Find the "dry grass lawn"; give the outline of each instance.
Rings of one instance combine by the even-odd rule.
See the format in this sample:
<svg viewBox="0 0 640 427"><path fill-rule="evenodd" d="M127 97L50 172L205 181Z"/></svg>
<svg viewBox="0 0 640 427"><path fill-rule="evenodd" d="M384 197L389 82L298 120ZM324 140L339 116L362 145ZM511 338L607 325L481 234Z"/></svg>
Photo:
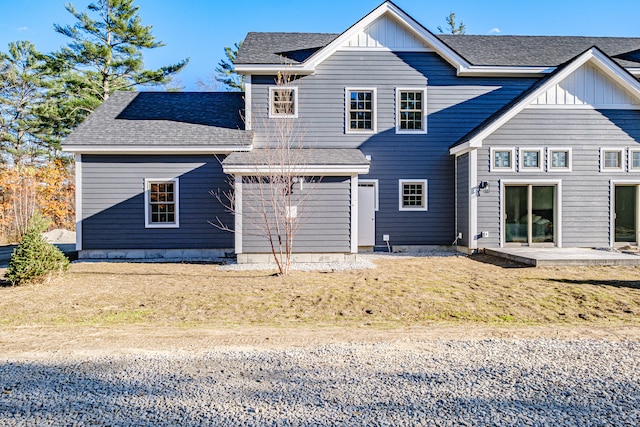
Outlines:
<svg viewBox="0 0 640 427"><path fill-rule="evenodd" d="M488 257L452 257L401 257L376 260L377 269L336 272L294 272L288 277L273 276L271 272L221 271L213 264L74 263L67 274L46 284L16 287L0 286L0 326L116 326L127 325L181 327L253 327L258 326L292 328L299 327L352 327L367 326L387 328L441 324L478 325L621 325L640 326L640 267L583 267L511 268Z"/></svg>

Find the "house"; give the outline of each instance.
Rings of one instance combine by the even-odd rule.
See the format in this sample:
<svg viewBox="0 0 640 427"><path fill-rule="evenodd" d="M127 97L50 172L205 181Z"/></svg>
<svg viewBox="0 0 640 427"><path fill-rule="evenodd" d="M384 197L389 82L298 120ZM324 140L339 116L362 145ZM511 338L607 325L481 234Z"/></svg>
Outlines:
<svg viewBox="0 0 640 427"><path fill-rule="evenodd" d="M395 249L448 245L467 251L510 246L603 247L639 243L640 214L640 38L435 35L388 0L341 34L249 33L235 59L236 71L246 76L246 93L117 93L107 100L65 141L64 149L77 155L77 242L81 257L179 257L236 253L240 263L263 259L269 248L252 232L249 214L231 216L208 191L227 188L229 176L236 184L235 210L247 213L259 200L248 196L246 177L266 172L272 143L270 128L285 118L304 130L301 177L318 177L311 207L293 246L299 259L346 260L361 249L391 246ZM216 219L234 226L234 235L210 225ZM275 81L283 72L291 77L284 90Z"/></svg>

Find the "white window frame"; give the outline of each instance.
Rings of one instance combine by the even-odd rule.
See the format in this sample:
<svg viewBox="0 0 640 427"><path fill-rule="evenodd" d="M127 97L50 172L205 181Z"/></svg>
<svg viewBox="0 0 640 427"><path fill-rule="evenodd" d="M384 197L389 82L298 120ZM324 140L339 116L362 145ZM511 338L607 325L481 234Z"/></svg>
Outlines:
<svg viewBox="0 0 640 427"><path fill-rule="evenodd" d="M395 89L396 95L395 115L396 117L396 134L427 134L427 87L398 87ZM402 92L422 92L422 129L401 129L401 111L400 107L401 103L400 97Z"/></svg>
<svg viewBox="0 0 640 427"><path fill-rule="evenodd" d="M399 179L399 211L428 211L428 180L424 179ZM421 184L423 187L423 198L424 206L418 207L408 207L404 206L403 201L403 187L407 184Z"/></svg>
<svg viewBox="0 0 640 427"><path fill-rule="evenodd" d="M374 188L375 210L376 212L379 211L379 180L377 179L359 179L357 184L365 184L365 186L371 186Z"/></svg>
<svg viewBox="0 0 640 427"><path fill-rule="evenodd" d="M625 156L626 150L621 148L606 148L602 147L604 148L600 148L600 172L625 172ZM608 152L614 152L619 153L620 159L619 166L614 168L605 166L605 154Z"/></svg>
<svg viewBox="0 0 640 427"><path fill-rule="evenodd" d="M373 87L346 87L344 97L345 95L345 133L350 134L371 134L377 132L377 88ZM350 92L363 92L372 92L372 129L350 129Z"/></svg>
<svg viewBox="0 0 640 427"><path fill-rule="evenodd" d="M516 152L515 147L490 147L490 171L501 172L515 172L516 168L516 158L515 154ZM505 151L511 151L511 162L510 167L496 167L494 161L495 161L494 154L497 150L498 152Z"/></svg>
<svg viewBox="0 0 640 427"><path fill-rule="evenodd" d="M560 172L571 172L572 168L572 148L568 147L556 147L552 148L547 148L547 171ZM553 167L553 152L567 152L567 167Z"/></svg>
<svg viewBox="0 0 640 427"><path fill-rule="evenodd" d="M269 118L298 118L298 86L269 86ZM293 114L276 113L273 105L274 99L274 92L279 90L291 90L293 93Z"/></svg>
<svg viewBox="0 0 640 427"><path fill-rule="evenodd" d="M518 172L540 172L543 170L544 160L544 152L543 148L539 147L519 147L518 164ZM524 162L524 152L538 152L538 167L525 167Z"/></svg>
<svg viewBox="0 0 640 427"><path fill-rule="evenodd" d="M628 151L628 165L629 171L640 171L640 166L636 167L633 166L633 154L636 153L640 153L640 149L636 149L630 148Z"/></svg>
<svg viewBox="0 0 640 427"><path fill-rule="evenodd" d="M179 178L145 178L145 189L144 193L145 211L145 228L179 228L179 213L180 209L179 204ZM174 184L174 194L175 216L175 222L171 223L155 223L151 222L150 188L152 183L168 183L171 182Z"/></svg>

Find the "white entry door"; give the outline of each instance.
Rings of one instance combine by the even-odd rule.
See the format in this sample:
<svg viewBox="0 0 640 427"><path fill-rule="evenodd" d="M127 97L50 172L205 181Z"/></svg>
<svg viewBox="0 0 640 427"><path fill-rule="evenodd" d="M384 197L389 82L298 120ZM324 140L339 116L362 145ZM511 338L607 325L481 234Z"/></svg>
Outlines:
<svg viewBox="0 0 640 427"><path fill-rule="evenodd" d="M358 188L358 246L375 246L375 186L371 184L361 183Z"/></svg>

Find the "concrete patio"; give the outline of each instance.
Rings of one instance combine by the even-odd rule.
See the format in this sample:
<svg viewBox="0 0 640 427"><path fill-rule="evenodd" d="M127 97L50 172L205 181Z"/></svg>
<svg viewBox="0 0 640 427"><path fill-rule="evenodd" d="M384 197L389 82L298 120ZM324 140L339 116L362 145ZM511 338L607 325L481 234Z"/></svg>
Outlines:
<svg viewBox="0 0 640 427"><path fill-rule="evenodd" d="M486 254L518 262L527 265L535 267L540 266L640 266L640 256L629 253L604 249L580 248L544 248L519 247L515 248L510 248L484 249Z"/></svg>

